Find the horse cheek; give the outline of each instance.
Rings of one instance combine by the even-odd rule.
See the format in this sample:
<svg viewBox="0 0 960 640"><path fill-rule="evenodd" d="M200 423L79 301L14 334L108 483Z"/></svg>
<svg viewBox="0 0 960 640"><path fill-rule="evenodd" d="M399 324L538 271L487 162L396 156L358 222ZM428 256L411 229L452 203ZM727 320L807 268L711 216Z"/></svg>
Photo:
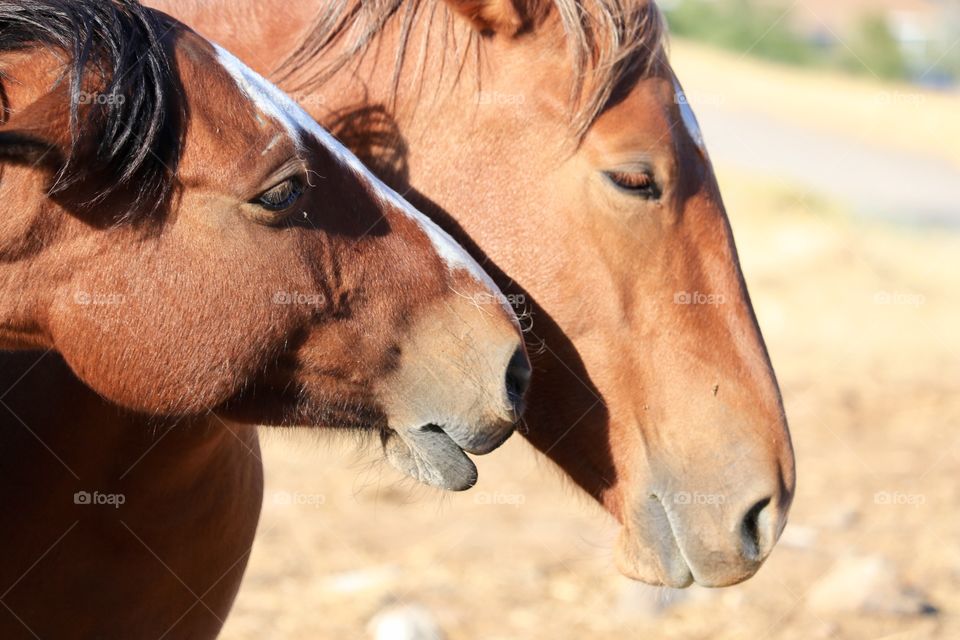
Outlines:
<svg viewBox="0 0 960 640"><path fill-rule="evenodd" d="M230 286L232 278L219 274L219 281L209 274L207 286L176 280L130 283L84 287L62 295L50 318L55 348L84 383L115 404L139 412L164 415L190 415L223 403L236 394L265 364L265 346L282 342L282 335L290 329L282 307L265 300L240 298L226 304L229 291L243 291Z"/></svg>

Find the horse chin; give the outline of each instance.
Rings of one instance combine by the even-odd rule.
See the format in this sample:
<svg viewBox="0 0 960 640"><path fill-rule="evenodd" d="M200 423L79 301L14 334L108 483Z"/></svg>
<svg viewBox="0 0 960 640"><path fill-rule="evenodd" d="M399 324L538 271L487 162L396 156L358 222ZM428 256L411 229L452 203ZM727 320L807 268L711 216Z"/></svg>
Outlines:
<svg viewBox="0 0 960 640"><path fill-rule="evenodd" d="M693 573L683 556L673 537L672 531L667 533L665 537L658 537L659 542L652 545L647 544L629 527L622 527L616 546L615 553L616 565L621 574L628 578L654 586L664 586L676 589L683 589L692 585L695 581Z"/></svg>
<svg viewBox="0 0 960 640"><path fill-rule="evenodd" d="M426 425L420 428L395 431L383 431L382 442L387 461L399 471L424 484L446 490L455 491L464 491L474 486L478 477L476 466L456 442L439 427L432 425Z"/></svg>

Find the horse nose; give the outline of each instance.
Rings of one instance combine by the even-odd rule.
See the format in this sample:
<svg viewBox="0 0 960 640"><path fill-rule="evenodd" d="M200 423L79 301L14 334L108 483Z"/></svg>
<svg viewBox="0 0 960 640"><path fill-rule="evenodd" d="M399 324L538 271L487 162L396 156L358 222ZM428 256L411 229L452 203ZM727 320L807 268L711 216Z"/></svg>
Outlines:
<svg viewBox="0 0 960 640"><path fill-rule="evenodd" d="M755 502L746 512L741 521L739 529L741 555L747 562L761 562L768 556L774 545L778 531L778 518L772 505L773 501L772 497L768 496Z"/></svg>
<svg viewBox="0 0 960 640"><path fill-rule="evenodd" d="M525 349L521 344L515 351L508 364L505 377L506 394L513 419L518 419L523 413L525 406L525 399L532 375L532 368Z"/></svg>
<svg viewBox="0 0 960 640"><path fill-rule="evenodd" d="M510 354L503 376L502 398L499 402L499 408L469 428L463 429L451 428L445 425L444 429L462 449L470 453L481 455L491 452L501 446L513 433L517 422L525 411L525 399L532 375L532 368L521 339L505 351Z"/></svg>
<svg viewBox="0 0 960 640"><path fill-rule="evenodd" d="M755 574L772 551L784 526L789 506L789 496L779 491L748 491L728 496L727 503L716 510L707 508L697 513L689 513L676 532L678 544L685 554L696 582L704 586L723 587L739 583Z"/></svg>
<svg viewBox="0 0 960 640"><path fill-rule="evenodd" d="M484 455L500 447L514 432L516 423L524 412L525 398L531 380L531 365L521 339L515 341L502 349L500 365L504 373L492 396L488 393L482 395L486 407L482 409L481 414L471 421L461 419L443 423L438 426L458 446L468 453L479 455Z"/></svg>

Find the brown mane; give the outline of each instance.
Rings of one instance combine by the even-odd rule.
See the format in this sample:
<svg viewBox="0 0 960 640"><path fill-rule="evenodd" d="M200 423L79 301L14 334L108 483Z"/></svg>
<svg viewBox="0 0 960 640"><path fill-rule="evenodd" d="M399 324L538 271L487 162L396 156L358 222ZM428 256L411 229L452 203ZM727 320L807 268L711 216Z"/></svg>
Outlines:
<svg viewBox="0 0 960 640"><path fill-rule="evenodd" d="M530 15L546 15L554 11L565 33L572 64L571 125L581 136L613 98L618 88L636 78L648 76L665 57L666 29L663 17L655 3L647 0L550 0L544 3L526 2ZM313 90L350 63L362 57L374 39L397 14L400 21L400 45L396 53L393 81L395 94L411 43L410 38L411 27L419 17L427 21L429 33L434 27L434 18L439 17L444 49L454 46L463 66L472 57L480 61L484 38L465 21L460 21L444 3L421 0L333 0L317 17L308 34L295 50L278 68L278 77L285 82L297 77L299 90ZM343 45L342 52L321 63L320 56L334 45ZM302 69L310 69L305 78L299 75ZM422 63L423 51L418 54L418 65Z"/></svg>

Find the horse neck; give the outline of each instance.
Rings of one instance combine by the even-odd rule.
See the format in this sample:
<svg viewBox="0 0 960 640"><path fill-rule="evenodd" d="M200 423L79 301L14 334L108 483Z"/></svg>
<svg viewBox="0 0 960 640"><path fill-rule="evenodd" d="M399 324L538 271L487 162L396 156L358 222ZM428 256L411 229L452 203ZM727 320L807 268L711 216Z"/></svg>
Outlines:
<svg viewBox="0 0 960 640"><path fill-rule="evenodd" d="M9 477L35 478L41 475L38 469L46 469L45 481L52 486L60 482L82 481L87 489L109 487L143 497L158 495L172 501L175 496L191 496L190 500L205 499L214 505L216 496L209 496L204 486L219 475L226 479L233 474L256 473L260 466L256 428L222 421L213 414L178 422L123 411L101 397L82 383L61 358L52 353L0 353L0 387L5 390L4 403L7 408L0 417L0 463Z"/></svg>

